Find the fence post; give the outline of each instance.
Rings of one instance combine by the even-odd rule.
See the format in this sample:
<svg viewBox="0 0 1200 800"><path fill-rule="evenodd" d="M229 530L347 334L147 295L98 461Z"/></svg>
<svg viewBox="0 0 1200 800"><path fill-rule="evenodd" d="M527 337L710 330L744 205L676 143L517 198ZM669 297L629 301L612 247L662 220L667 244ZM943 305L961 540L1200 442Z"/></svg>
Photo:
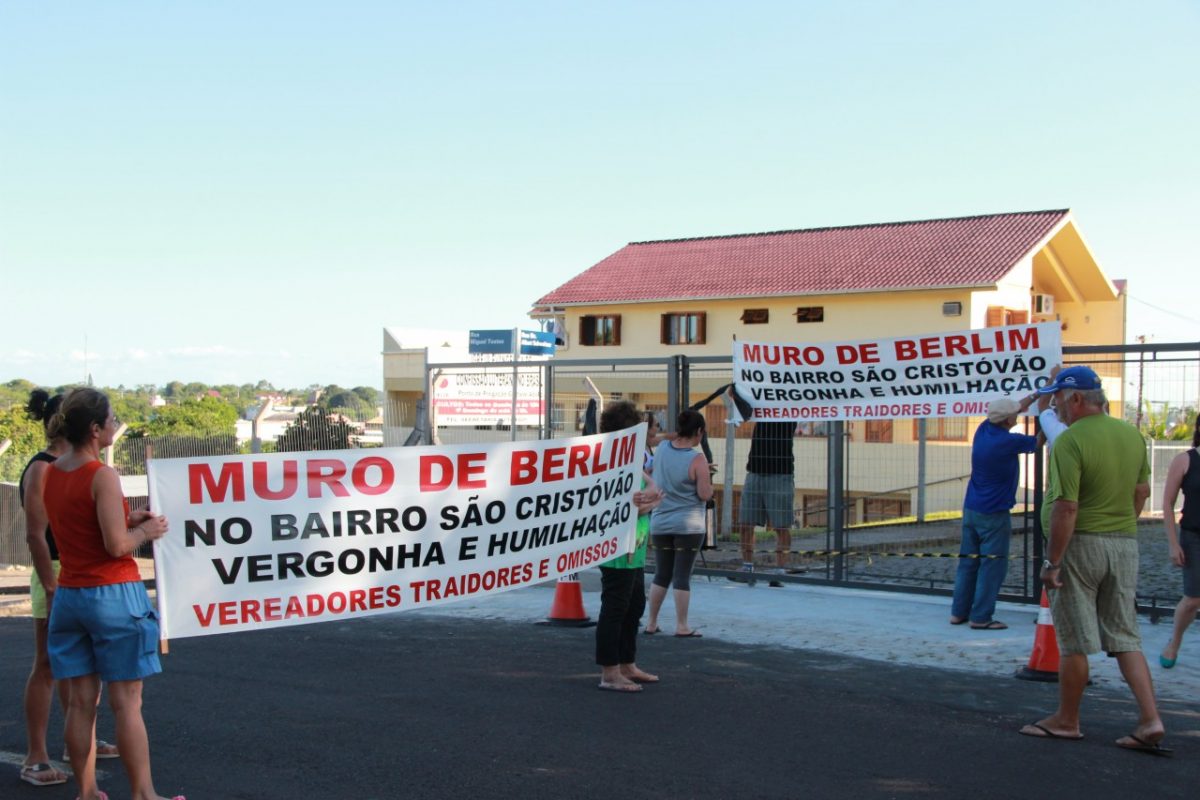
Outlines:
<svg viewBox="0 0 1200 800"><path fill-rule="evenodd" d="M667 363L667 418L662 421L662 429L673 433L676 429L676 420L683 407L681 403L679 356L670 356Z"/></svg>
<svg viewBox="0 0 1200 800"><path fill-rule="evenodd" d="M917 489L916 520L920 524L925 522L926 512L926 486L927 478L926 474L927 452L927 420L921 417L917 420L918 442Z"/></svg>
<svg viewBox="0 0 1200 800"><path fill-rule="evenodd" d="M843 508L844 501L843 466L845 422L840 420L831 423L827 439L828 457L828 487L827 518L829 529L833 536L833 548L836 553L834 560L834 580L839 583L845 579L845 559L844 555L845 539Z"/></svg>
<svg viewBox="0 0 1200 800"><path fill-rule="evenodd" d="M541 363L540 368L543 379L543 428L542 439L548 440L554 438L554 409L553 405L554 387L554 368L551 360Z"/></svg>
<svg viewBox="0 0 1200 800"><path fill-rule="evenodd" d="M106 466L113 467L115 460L115 450L118 442L128 430L128 424L122 422L114 436L113 443L109 447L105 448L105 462Z"/></svg>

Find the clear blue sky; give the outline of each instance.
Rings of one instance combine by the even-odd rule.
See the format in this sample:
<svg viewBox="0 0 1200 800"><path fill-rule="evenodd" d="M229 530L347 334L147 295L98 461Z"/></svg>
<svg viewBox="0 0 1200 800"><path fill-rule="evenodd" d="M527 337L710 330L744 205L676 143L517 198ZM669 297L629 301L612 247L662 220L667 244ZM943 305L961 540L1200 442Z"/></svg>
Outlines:
<svg viewBox="0 0 1200 800"><path fill-rule="evenodd" d="M643 2L126 2L7 2L0 11L0 381L21 377L50 385L83 379L85 341L90 372L101 385L187 381L380 386L383 327L493 328L523 325L532 301L629 241L1069 207L1109 277L1129 279L1129 333L1163 341L1200 340L1200 315L1193 300L1200 198L1200 3L1181 0L1121 2Z"/></svg>

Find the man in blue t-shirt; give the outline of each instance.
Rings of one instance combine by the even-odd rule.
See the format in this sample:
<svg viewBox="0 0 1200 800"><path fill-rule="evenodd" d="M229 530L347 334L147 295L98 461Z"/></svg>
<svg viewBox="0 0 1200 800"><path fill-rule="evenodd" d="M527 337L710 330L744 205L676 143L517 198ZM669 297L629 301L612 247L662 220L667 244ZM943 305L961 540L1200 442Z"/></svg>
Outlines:
<svg viewBox="0 0 1200 800"><path fill-rule="evenodd" d="M1006 574L1011 532L1011 510L1014 505L1019 481L1019 455L1036 451L1036 436L1012 433L1011 429L1037 396L1031 394L1019 402L1009 397L1000 398L989 404L987 418L978 428L973 439L971 458L972 470L964 501L962 539L955 583L950 623L958 625L969 621L973 630L1002 630L1008 626L993 618L996 601Z"/></svg>

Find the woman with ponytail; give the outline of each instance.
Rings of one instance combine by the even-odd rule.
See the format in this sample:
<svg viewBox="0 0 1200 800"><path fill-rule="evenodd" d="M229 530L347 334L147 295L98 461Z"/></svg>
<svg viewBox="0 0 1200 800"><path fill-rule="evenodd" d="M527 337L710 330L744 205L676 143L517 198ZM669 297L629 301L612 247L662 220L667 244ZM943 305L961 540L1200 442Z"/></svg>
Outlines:
<svg viewBox="0 0 1200 800"><path fill-rule="evenodd" d="M142 678L162 671L157 654L158 618L149 600L132 554L143 544L160 538L168 531L167 519L147 511L130 512L116 471L100 462L100 451L113 443L118 424L105 394L87 387L71 390L52 419L47 433L64 439L71 448L48 468L44 494L62 565L49 624L48 650L54 676L70 683L66 728L68 752L79 790L79 800L107 800L96 784L93 734L101 682L107 683L121 758L130 781L132 800L164 800L154 789L151 773L148 738L142 713Z"/></svg>

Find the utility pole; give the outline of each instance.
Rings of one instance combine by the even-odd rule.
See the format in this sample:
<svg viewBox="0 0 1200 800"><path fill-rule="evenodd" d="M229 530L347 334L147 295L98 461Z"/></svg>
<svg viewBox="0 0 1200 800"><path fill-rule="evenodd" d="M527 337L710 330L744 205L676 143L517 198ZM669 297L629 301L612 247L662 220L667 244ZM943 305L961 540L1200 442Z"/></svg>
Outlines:
<svg viewBox="0 0 1200 800"><path fill-rule="evenodd" d="M1135 427L1141 432L1143 416L1143 397L1144 375L1144 359L1145 355L1144 350L1139 352L1139 369L1138 382L1137 403ZM1146 340L1146 335L1139 335L1134 338L1139 344L1144 345Z"/></svg>

